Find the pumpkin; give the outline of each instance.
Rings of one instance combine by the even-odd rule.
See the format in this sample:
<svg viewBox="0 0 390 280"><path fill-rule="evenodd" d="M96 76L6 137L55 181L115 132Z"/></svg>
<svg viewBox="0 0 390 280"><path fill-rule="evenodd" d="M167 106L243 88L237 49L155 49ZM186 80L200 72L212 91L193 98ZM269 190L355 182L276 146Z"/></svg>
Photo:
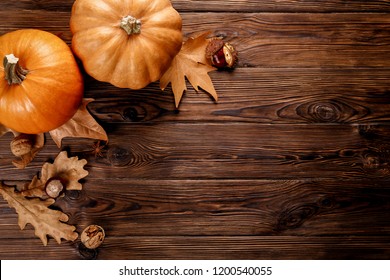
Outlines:
<svg viewBox="0 0 390 280"><path fill-rule="evenodd" d="M22 29L5 34L0 37L0 56L3 60L3 64L0 68L0 124L20 133L35 134L46 132L59 127L70 119L76 112L81 102L83 94L83 79L78 66L69 46L57 36L45 31L33 29Z"/></svg>
<svg viewBox="0 0 390 280"><path fill-rule="evenodd" d="M182 45L182 23L181 16L172 6L170 0L76 0L73 5L70 23L70 27L73 34L72 43L72 48L75 54L80 58L87 73L99 81L108 82L117 87L135 89L140 89L152 82L159 80L164 72L168 69L173 59L180 50Z"/></svg>

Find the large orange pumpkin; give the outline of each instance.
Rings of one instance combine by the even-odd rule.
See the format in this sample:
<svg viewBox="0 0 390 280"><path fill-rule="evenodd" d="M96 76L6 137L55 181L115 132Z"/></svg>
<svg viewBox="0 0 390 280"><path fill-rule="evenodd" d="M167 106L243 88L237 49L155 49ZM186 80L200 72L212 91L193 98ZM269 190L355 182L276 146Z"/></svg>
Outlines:
<svg viewBox="0 0 390 280"><path fill-rule="evenodd" d="M82 61L86 72L97 80L108 82L118 87L124 88L139 89L144 87L150 83L158 80L170 65L172 60L182 47L182 23L181 16L172 6L170 0L76 0L73 5L70 26L73 34L72 47L75 53Z"/></svg>
<svg viewBox="0 0 390 280"><path fill-rule="evenodd" d="M0 56L3 60L3 64L0 68L0 124L21 133L34 134L46 132L59 127L70 119L76 112L81 102L83 94L83 79L71 50L64 41L49 32L33 29L24 29L5 34L0 37Z"/></svg>

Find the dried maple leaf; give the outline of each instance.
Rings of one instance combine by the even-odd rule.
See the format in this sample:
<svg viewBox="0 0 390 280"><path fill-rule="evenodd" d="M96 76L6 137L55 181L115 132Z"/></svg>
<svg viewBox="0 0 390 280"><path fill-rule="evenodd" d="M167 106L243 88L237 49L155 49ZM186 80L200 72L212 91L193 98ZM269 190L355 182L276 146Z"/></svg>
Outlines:
<svg viewBox="0 0 390 280"><path fill-rule="evenodd" d="M21 191L23 195L29 197L34 197L45 198L46 196L45 186L47 181L54 178L60 180L63 184L65 190L82 190L82 185L79 180L87 176L89 172L84 169L84 167L88 162L84 159L79 160L77 156L68 158L66 151L61 151L58 155L52 164L46 163L42 166L41 175L40 179L36 176L34 177L30 184L27 185L25 190Z"/></svg>
<svg viewBox="0 0 390 280"><path fill-rule="evenodd" d="M68 137L74 137L91 138L101 140L108 141L108 137L105 131L95 120L88 111L87 106L94 99L84 99L78 110L72 118L66 123L60 127L56 129L49 132L52 138L58 147L61 147L61 142L63 138Z"/></svg>
<svg viewBox="0 0 390 280"><path fill-rule="evenodd" d="M51 236L60 244L62 239L73 241L78 237L75 227L64 223L68 221L69 217L63 212L47 208L54 203L54 199L42 200L38 198L29 199L25 197L20 193L16 192L14 188L5 185L0 182L0 192L4 199L8 202L9 206L15 209L19 217L18 224L22 231L29 222L35 229L35 235L40 238L45 246L48 244L47 235Z"/></svg>
<svg viewBox="0 0 390 280"><path fill-rule="evenodd" d="M199 87L206 91L217 101L218 96L208 73L217 69L208 64L205 57L205 51L209 40L205 37L209 36L209 32L200 35L194 38L189 38L182 46L180 51L173 60L171 66L163 75L160 80L160 87L163 91L171 82L172 89L175 99L175 105L178 107L184 92L187 90L185 78L187 78L195 90L198 91Z"/></svg>

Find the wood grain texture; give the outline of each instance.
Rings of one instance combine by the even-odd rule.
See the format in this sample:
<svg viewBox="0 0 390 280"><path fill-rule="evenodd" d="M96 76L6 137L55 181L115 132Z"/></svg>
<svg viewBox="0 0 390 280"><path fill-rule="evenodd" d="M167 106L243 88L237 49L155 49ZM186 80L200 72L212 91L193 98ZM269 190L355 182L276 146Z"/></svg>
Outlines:
<svg viewBox="0 0 390 280"><path fill-rule="evenodd" d="M177 122L204 121L221 122L225 121L287 124L360 123L358 124L385 122L389 121L390 101L388 91L390 87L390 71L386 69L371 70L366 68L320 69L291 68L287 69L241 68L231 72L214 72L210 74L219 96L219 101L214 104L210 100L210 96L201 90L198 94L190 85L185 94L178 110L173 106L173 95L170 88L163 93L156 83L149 86L145 90L135 91L117 89L104 83L87 84L86 96L99 96L98 100L89 104L89 108L93 115L107 123L151 123L172 121Z"/></svg>
<svg viewBox="0 0 390 280"><path fill-rule="evenodd" d="M390 233L390 222L388 218L390 207L390 187L387 181L379 181L374 185L369 181L343 181L337 182L330 180L303 181L281 180L173 180L95 180L86 180L83 191L69 191L65 197L57 200L56 206L69 215L71 224L77 225L79 231L93 223L104 224L106 231L110 232L108 238L141 236L146 233L150 236L257 236L315 236L377 234L386 235ZM31 230L18 231L15 223L7 225L3 222L18 219L13 210L8 210L5 203L1 202L0 206L2 210L0 234L3 238L31 238Z"/></svg>
<svg viewBox="0 0 390 280"><path fill-rule="evenodd" d="M374 236L362 237L358 236L344 237L274 237L270 236L260 237L238 237L234 236L218 237L159 237L138 236L127 238L115 238L109 239L97 250L88 250L80 249L79 243L65 243L61 245L52 242L42 250L39 243L36 239L0 239L0 259L25 260L57 260L60 255L62 260L86 259L143 260L179 259L188 260L246 260L250 259L257 260L339 260L383 260L390 254L390 249L387 236ZM14 248L26 248L26 243L30 244L31 249L25 250L22 255Z"/></svg>
<svg viewBox="0 0 390 280"><path fill-rule="evenodd" d="M389 11L390 2L388 0L368 1L363 0L346 2L341 0L328 0L319 2L314 0L303 0L299 1L281 0L264 0L259 2L258 0L249 0L245 1L237 0L225 0L222 6L219 0L200 0L195 1L191 0L171 0L173 6L181 12L208 12L212 11L225 12L229 11L238 12L260 12L264 11L281 12L357 12L355 11L378 12ZM70 11L74 0L23 0L21 1L6 1L7 9L12 10L26 9L31 10L60 11Z"/></svg>
<svg viewBox="0 0 390 280"><path fill-rule="evenodd" d="M91 113L106 130L110 139L101 156L95 157L92 152L93 139L65 139L61 149L88 161L89 176L82 180L83 191L68 191L65 197L58 199L54 207L67 213L79 232L93 222L106 228L107 239L98 250L84 250L78 241L58 244L50 237L48 247L43 247L30 224L22 232L17 225L17 214L0 198L0 259L389 259L390 255L390 125L390 1L350 1L332 0L320 1L254 0L204 1L172 0L173 5L183 16L183 32L186 37L207 30L233 44L239 51L239 67L233 71L217 71L210 73L219 97L217 104L203 91L197 93L190 85L178 109L174 107L173 96L170 87L163 93L156 82L140 90L118 89L106 83L98 82L85 73L85 96L96 100L88 106ZM68 26L73 0L34 0L6 1L0 3L0 35L20 28L39 28L58 35L70 45L72 36ZM20 186L39 173L44 163L53 161L59 150L47 133L45 147L24 171L13 168L9 145L11 133L0 138L0 180Z"/></svg>
<svg viewBox="0 0 390 280"><path fill-rule="evenodd" d="M390 21L388 15L383 13L377 14L356 13L347 15L341 14L323 14L255 13L206 13L201 16L195 13L187 13L182 15L183 19L183 33L187 36L192 36L195 32L211 31L213 35L224 37L233 44L237 46L240 67L264 67L268 68L295 67L390 67L390 62L387 58L390 54ZM36 27L59 35L69 44L72 36L69 27L70 12L26 11L15 15L5 11L0 11L0 17L4 19L0 25L1 34L20 28L30 28L33 20Z"/></svg>
<svg viewBox="0 0 390 280"><path fill-rule="evenodd" d="M280 179L319 178L359 179L364 178L389 178L390 172L388 163L390 156L389 152L390 132L388 125L377 126L363 125L276 125L241 123L169 123L137 125L113 125L107 126L110 136L110 143L101 157L96 158L91 154L92 140L68 139L63 141L64 147L76 155L89 161L88 166L94 177L101 179L158 179L162 177L166 179L261 179L276 178ZM58 149L48 136L47 144L36 160L31 164L19 178L27 179L32 177L46 160L47 156L55 154ZM18 173L9 162L11 155L8 150L4 150L2 176L4 180L13 178ZM10 139L4 136L0 143L5 146ZM125 134L126 141L122 141Z"/></svg>

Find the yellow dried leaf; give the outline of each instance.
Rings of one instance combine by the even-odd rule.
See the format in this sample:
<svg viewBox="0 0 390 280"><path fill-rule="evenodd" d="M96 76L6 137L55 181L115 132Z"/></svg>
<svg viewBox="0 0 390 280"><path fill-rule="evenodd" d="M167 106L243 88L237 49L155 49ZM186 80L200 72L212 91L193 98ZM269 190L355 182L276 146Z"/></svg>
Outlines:
<svg viewBox="0 0 390 280"><path fill-rule="evenodd" d="M58 147L61 147L62 138L69 137L89 138L101 140L108 141L108 137L105 131L96 121L89 112L87 108L88 103L92 102L94 99L84 99L78 110L72 118L66 123L60 127L56 129L49 132L52 138Z"/></svg>
<svg viewBox="0 0 390 280"><path fill-rule="evenodd" d="M29 222L35 229L35 235L40 238L45 246L48 244L47 236L51 236L60 244L62 239L73 241L79 236L75 231L77 229L73 226L66 224L69 218L67 215L60 211L50 209L49 206L54 203L54 199L42 200L38 198L29 199L25 197L20 193L16 192L14 188L5 185L0 182L0 192L4 199L8 202L9 206L15 209L19 217L18 223L22 231Z"/></svg>
<svg viewBox="0 0 390 280"><path fill-rule="evenodd" d="M31 183L27 186L27 190L22 191L23 195L30 197L38 197L42 198L46 196L45 185L47 181L53 178L59 179L64 185L65 190L82 190L82 185L79 180L87 176L89 172L84 169L84 167L88 162L84 159L79 160L77 156L68 158L66 151L61 151L57 156L53 163L45 163L42 167L40 180L36 175L33 179Z"/></svg>
<svg viewBox="0 0 390 280"><path fill-rule="evenodd" d="M160 87L163 91L171 82L172 89L175 99L175 105L178 107L184 92L187 90L185 78L187 78L195 90L199 92L199 87L208 92L217 102L218 96L208 73L217 69L208 64L205 57L205 51L209 42L207 38L209 32L200 35L194 38L189 38L182 46L182 48L173 60L170 67L160 79Z"/></svg>

